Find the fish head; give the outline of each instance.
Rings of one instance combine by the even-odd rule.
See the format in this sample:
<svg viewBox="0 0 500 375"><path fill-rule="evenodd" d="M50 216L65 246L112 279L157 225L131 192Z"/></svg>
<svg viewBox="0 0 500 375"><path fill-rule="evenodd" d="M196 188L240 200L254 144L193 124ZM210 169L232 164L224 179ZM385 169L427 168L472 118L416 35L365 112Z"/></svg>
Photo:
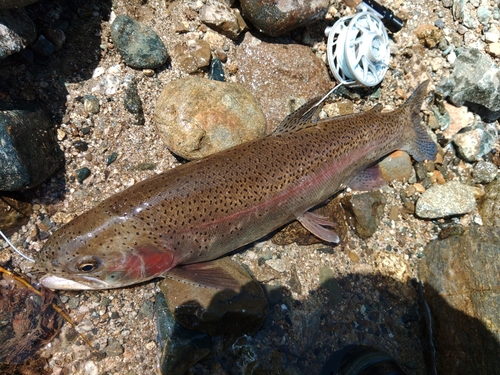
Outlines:
<svg viewBox="0 0 500 375"><path fill-rule="evenodd" d="M55 232L46 242L37 257L37 267L46 274L40 280L41 284L50 289L80 290L87 289L108 289L122 287L146 281L159 276L176 265L175 253L168 248L161 234L154 234L150 228L141 227L139 223L124 216L105 216L100 221L97 212L89 211L73 220Z"/></svg>

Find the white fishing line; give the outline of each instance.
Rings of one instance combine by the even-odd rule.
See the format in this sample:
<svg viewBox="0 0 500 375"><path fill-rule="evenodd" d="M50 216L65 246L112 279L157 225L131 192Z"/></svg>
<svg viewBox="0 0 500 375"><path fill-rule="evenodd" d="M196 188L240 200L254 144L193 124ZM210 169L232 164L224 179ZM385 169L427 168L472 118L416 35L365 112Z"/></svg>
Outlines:
<svg viewBox="0 0 500 375"><path fill-rule="evenodd" d="M33 262L35 262L35 260L24 254L14 246L4 234L1 230L0 233L0 234L9 245L20 255L27 260Z"/></svg>

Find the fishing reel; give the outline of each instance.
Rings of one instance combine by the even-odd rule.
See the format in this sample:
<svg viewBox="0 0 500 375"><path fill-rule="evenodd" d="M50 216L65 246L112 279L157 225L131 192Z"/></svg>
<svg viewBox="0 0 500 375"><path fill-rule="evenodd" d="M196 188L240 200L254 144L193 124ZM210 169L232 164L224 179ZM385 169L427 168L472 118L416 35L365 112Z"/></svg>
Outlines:
<svg viewBox="0 0 500 375"><path fill-rule="evenodd" d="M386 26L393 32L399 31L402 26L402 21L393 15L391 11L370 0L355 1L356 14L342 17L331 27L326 28L325 34L328 38L327 43L327 55L330 68L336 79L345 86L357 87L364 86L373 87L380 83L388 70L390 60L389 41ZM350 7L353 0L344 0Z"/></svg>

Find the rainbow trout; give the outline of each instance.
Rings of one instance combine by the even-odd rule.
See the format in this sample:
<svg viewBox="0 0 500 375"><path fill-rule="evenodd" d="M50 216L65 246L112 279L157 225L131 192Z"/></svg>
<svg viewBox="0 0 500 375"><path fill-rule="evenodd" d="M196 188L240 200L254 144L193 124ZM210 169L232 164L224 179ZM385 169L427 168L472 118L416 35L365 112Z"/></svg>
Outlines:
<svg viewBox="0 0 500 375"><path fill-rule="evenodd" d="M312 115L316 100L311 101L287 117L272 134L237 146L202 159L185 164L143 181L109 198L56 231L48 240L38 255L38 267L47 273L40 281L44 286L54 289L102 289L122 287L160 277L172 277L203 285L225 288L231 285L230 277L209 262L256 240L296 219L315 235L329 242L339 242L330 221L308 211L347 186L365 191L382 185L377 161L396 149L405 150L418 161L435 159L436 146L420 122L420 107L425 98L428 82L423 82L404 105L392 112L382 113L380 104L364 113L317 120Z"/></svg>

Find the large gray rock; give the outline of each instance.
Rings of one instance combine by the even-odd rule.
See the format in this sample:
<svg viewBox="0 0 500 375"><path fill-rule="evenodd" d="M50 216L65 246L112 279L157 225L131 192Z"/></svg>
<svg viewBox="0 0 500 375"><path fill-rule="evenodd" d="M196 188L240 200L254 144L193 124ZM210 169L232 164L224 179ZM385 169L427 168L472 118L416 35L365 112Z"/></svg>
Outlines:
<svg viewBox="0 0 500 375"><path fill-rule="evenodd" d="M21 9L17 10L0 10L0 60L1 60L8 56L20 51L35 40L36 36L36 29L34 24L27 14L25 10Z"/></svg>
<svg viewBox="0 0 500 375"><path fill-rule="evenodd" d="M425 298L430 308L434 321L432 325L436 350L437 374L497 374L500 367L500 291L500 229L491 227L472 227L459 236L454 235L445 239L431 242L425 249L425 256L420 267L420 277L424 285Z"/></svg>
<svg viewBox="0 0 500 375"><path fill-rule="evenodd" d="M0 190L13 191L34 187L49 177L56 171L64 166L64 156L55 139L54 127L43 111L34 104L19 104L14 107L10 107L6 105L0 105L0 162Z"/></svg>
<svg viewBox="0 0 500 375"><path fill-rule="evenodd" d="M435 185L425 191L417 201L416 206L416 215L422 218L433 219L469 213L476 208L476 203L472 187L461 183L457 181L450 181L442 185Z"/></svg>
<svg viewBox="0 0 500 375"><path fill-rule="evenodd" d="M452 103L458 106L465 105L474 112L480 115L485 122L493 122L500 118L500 69L498 65L494 63L492 59L478 49L471 48L464 51L457 58L453 72L451 76L442 82L438 88Z"/></svg>

